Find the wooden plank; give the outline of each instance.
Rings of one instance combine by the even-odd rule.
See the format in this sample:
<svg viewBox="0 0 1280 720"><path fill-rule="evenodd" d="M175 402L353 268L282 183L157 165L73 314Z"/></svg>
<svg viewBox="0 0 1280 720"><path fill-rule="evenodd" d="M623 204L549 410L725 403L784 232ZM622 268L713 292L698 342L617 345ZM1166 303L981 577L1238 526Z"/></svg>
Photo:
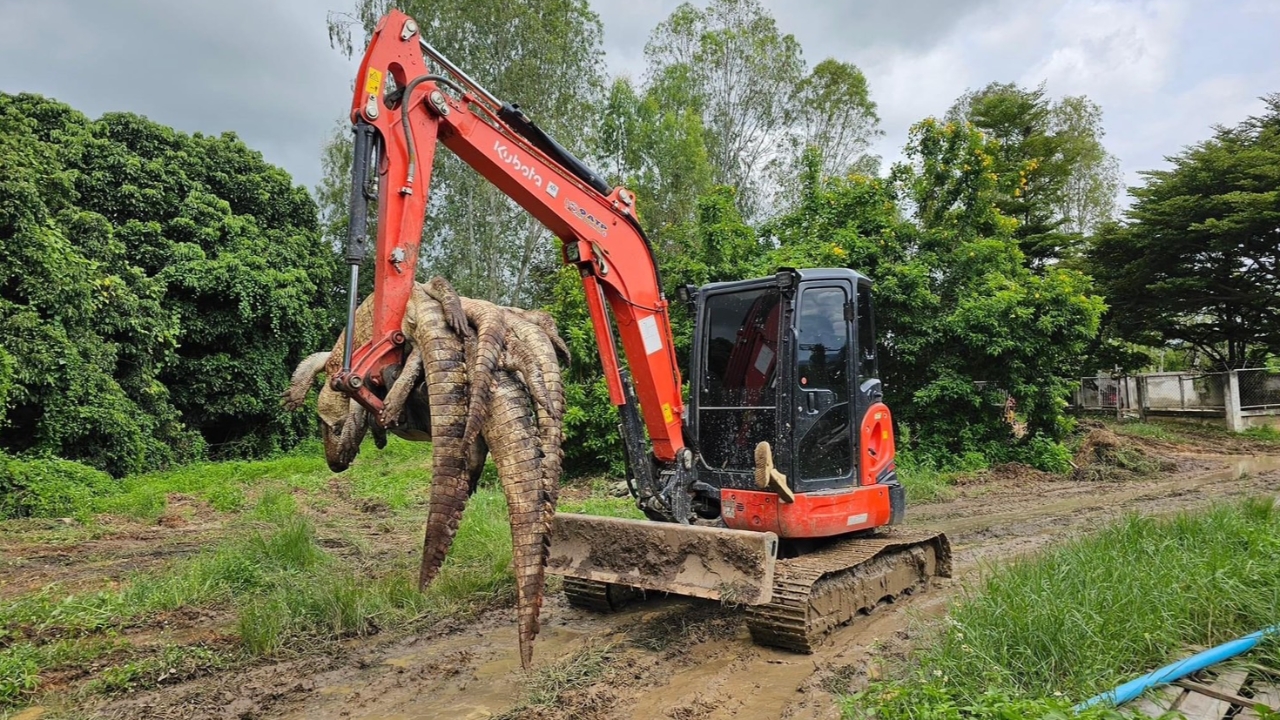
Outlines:
<svg viewBox="0 0 1280 720"><path fill-rule="evenodd" d="M1254 705L1264 705L1274 710L1280 710L1280 687L1266 683L1271 683L1270 679L1264 680L1254 675L1253 682L1253 702L1236 716L1240 720L1257 720L1258 712L1252 709Z"/></svg>
<svg viewBox="0 0 1280 720"><path fill-rule="evenodd" d="M1158 718L1176 706L1184 693L1182 689L1169 686L1163 686L1148 691L1131 703L1129 707L1151 718Z"/></svg>
<svg viewBox="0 0 1280 720"><path fill-rule="evenodd" d="M1189 720L1222 720L1232 706L1231 702L1195 692L1190 692L1178 710ZM1247 672L1243 670L1231 669L1222 672L1212 684L1212 688L1222 693L1237 694L1247 677Z"/></svg>
<svg viewBox="0 0 1280 720"><path fill-rule="evenodd" d="M1190 680L1183 679L1175 682L1174 684L1191 691L1241 707L1248 707L1256 703L1256 701L1237 694L1224 691L1212 686L1206 685Z"/></svg>

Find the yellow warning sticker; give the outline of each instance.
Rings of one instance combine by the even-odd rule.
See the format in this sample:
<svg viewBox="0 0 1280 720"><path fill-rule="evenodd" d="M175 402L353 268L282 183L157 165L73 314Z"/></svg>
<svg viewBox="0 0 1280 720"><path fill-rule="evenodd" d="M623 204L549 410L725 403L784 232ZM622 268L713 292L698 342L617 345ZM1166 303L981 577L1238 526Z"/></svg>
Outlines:
<svg viewBox="0 0 1280 720"><path fill-rule="evenodd" d="M365 88L367 94L376 95L380 92L383 77L383 73L375 68L369 68Z"/></svg>
<svg viewBox="0 0 1280 720"><path fill-rule="evenodd" d="M674 418L672 407L668 404L664 403L662 406L662 410L665 423L669 424L673 422Z"/></svg>

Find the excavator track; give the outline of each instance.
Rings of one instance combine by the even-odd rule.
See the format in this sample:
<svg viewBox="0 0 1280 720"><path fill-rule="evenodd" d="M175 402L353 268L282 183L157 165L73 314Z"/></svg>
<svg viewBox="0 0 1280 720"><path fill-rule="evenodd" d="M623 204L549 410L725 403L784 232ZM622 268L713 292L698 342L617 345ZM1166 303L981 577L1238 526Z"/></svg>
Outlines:
<svg viewBox="0 0 1280 720"><path fill-rule="evenodd" d="M567 601L573 607L604 613L619 610L635 598L641 595L642 591L623 585L570 577L565 577L563 581L563 591Z"/></svg>
<svg viewBox="0 0 1280 720"><path fill-rule="evenodd" d="M939 532L893 531L874 535L840 540L825 548L796 558L777 561L771 603L747 607L747 623L754 642L809 654L835 629L873 610L879 605L913 593L925 587L933 576L951 577L951 557L949 541Z"/></svg>

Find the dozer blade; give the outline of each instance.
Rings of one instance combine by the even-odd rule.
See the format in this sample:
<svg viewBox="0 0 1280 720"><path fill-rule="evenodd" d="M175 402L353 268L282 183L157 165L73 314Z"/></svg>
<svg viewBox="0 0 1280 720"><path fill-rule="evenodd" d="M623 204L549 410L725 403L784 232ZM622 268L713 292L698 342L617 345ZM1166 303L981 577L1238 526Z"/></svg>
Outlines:
<svg viewBox="0 0 1280 720"><path fill-rule="evenodd" d="M548 571L565 577L750 605L771 601L778 542L775 534L639 520L557 513L553 525Z"/></svg>

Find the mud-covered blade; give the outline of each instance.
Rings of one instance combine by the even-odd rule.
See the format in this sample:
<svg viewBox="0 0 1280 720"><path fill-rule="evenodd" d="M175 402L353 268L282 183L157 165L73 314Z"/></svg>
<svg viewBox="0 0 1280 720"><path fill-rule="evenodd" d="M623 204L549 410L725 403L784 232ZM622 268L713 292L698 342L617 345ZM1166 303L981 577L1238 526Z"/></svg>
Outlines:
<svg viewBox="0 0 1280 720"><path fill-rule="evenodd" d="M775 533L746 531L607 517L557 513L553 525L548 571L563 576L750 605L770 602L778 542Z"/></svg>

